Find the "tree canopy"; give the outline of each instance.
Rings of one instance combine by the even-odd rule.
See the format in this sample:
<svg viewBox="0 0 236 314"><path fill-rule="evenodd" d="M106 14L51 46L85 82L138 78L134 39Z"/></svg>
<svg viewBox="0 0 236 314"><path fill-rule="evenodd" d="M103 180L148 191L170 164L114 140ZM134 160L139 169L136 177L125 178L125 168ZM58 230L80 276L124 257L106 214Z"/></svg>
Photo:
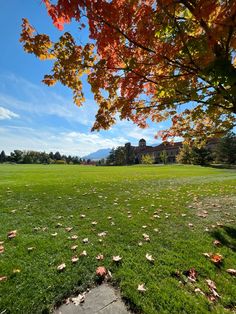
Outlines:
<svg viewBox="0 0 236 314"><path fill-rule="evenodd" d="M27 52L33 53L41 59L54 59L52 71L44 77L44 83L50 86L59 81L73 91L75 104L80 105L84 102L82 76L86 75L96 101L99 105L93 130L106 129L116 122L117 112L121 119L131 120L141 127L145 127L149 119L156 123L171 118L172 126L167 130L163 130L160 134L163 140L176 136L182 136L186 139L220 135L231 129L236 122L236 0L142 0L59 0L55 1L43 0L55 26L62 31L64 24L76 20L80 29L88 28L89 40L83 45L68 32L64 33L57 42L53 42L47 34L38 34L27 19L23 19L21 39Z"/></svg>

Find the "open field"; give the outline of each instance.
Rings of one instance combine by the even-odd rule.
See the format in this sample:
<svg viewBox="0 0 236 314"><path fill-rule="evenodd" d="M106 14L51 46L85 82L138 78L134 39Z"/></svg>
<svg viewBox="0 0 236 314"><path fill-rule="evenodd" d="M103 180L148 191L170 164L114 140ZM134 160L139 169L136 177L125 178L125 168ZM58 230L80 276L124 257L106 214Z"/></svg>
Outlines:
<svg viewBox="0 0 236 314"><path fill-rule="evenodd" d="M168 314L191 313L197 314L210 313L236 313L236 277L225 271L236 268L236 171L188 166L156 166L104 167L44 165L0 165L0 242L3 241L4 252L0 254L0 276L7 276L0 283L0 313L48 313L57 304L70 295L94 284L96 266L103 265L112 272L112 284L119 286L122 295L129 307L139 313L151 314L158 313ZM223 256L222 262L216 265L202 253L217 253ZM122 256L122 260L118 265L111 260L114 255ZM145 284L146 290L143 294L136 290L141 282ZM7 233L12 230L17 230L16 237L8 240ZM67 264L63 272L57 272L57 266L63 263ZM211 290L206 280L211 279L217 288ZM71 257L78 254L78 263L72 264ZM154 258L154 262L148 261L145 256L148 252ZM97 261L96 256L100 253L104 255L104 261ZM222 244L218 246L213 244L213 240L219 240ZM83 249L87 251L87 256L79 256ZM151 241L145 241L143 234L147 235ZM78 245L75 251L70 250L73 245ZM66 231L65 227L72 227L72 231ZM69 239L74 235L78 236L76 240ZM88 243L83 243L84 238L88 238ZM219 297L214 294L213 290L218 293Z"/></svg>

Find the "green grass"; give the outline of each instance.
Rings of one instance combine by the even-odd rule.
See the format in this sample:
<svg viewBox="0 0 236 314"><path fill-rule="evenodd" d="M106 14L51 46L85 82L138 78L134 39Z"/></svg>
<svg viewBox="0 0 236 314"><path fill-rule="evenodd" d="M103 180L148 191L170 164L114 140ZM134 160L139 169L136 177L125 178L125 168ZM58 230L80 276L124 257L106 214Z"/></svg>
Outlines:
<svg viewBox="0 0 236 314"><path fill-rule="evenodd" d="M0 255L0 276L7 276L7 280L0 282L0 313L47 313L65 298L94 284L96 266L103 265L111 271L113 284L120 287L121 293L129 306L138 313L152 314L157 313L169 314L190 313L233 313L236 309L236 278L226 272L227 268L236 268L236 171L188 166L150 166L112 167L21 165L0 165L0 241L4 241L5 252ZM206 295L210 293L205 279L210 279L215 282L220 298L214 302L209 301ZM217 266L201 254L205 252L219 253L224 257L222 265ZM191 284L183 273L193 267L198 273L197 281ZM71 256L87 250L88 257L80 257L76 265L71 264ZM120 255L123 259L119 266L112 262L112 255ZM7 239L7 232L17 229L17 236L11 240ZM144 294L137 291L137 285L144 282L147 290ZM145 257L147 252L155 258L154 264L150 264ZM59 274L56 267L62 263L66 263L66 269ZM205 219L196 215L204 209L209 213ZM213 244L214 239L221 240L222 246L216 248ZM100 243L98 233L104 231L108 232ZM105 256L104 261L97 261L96 257L100 252ZM150 243L143 240L143 233L150 235ZM78 244L77 252L72 252L70 246ZM67 239L72 235L78 235L78 239L74 241ZM70 233L65 231L65 227L74 227ZM194 292L199 287L205 295ZM85 238L90 239L87 245L81 241ZM34 251L28 251L28 247L34 247ZM92 221L97 221L97 225L92 225ZM159 217L153 217L155 211ZM81 213L87 217L81 218ZM62 226L56 227L59 222ZM56 232L57 236L51 236Z"/></svg>

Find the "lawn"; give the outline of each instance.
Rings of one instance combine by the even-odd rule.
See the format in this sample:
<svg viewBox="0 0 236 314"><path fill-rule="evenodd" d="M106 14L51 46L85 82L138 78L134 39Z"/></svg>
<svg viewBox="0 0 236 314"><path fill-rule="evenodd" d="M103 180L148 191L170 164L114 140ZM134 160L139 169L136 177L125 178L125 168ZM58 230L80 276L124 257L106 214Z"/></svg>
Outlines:
<svg viewBox="0 0 236 314"><path fill-rule="evenodd" d="M102 264L113 274L111 284L118 286L125 301L130 308L138 313L152 314L157 313L175 314L184 313L236 313L236 277L226 271L236 267L236 170L213 169L194 166L157 166L103 167L56 165L0 165L0 240L3 251L0 255L0 277L7 276L0 281L0 313L47 313L67 297L94 285L95 281L95 269ZM219 254L224 258L218 263L212 261L214 254ZM16 236L11 239L7 237L8 231L17 230ZM118 255L123 258L119 264L112 261L112 257ZM66 266L64 271L58 272L57 267L64 262ZM147 291L141 292L137 290L138 284L143 284ZM73 264L70 259L77 254L79 261ZM104 261L95 259L98 254L104 254ZM146 253L152 255L153 263L146 259ZM85 249L88 256L79 256ZM210 281L205 280L211 280L216 285L213 289ZM76 250L72 250L71 246L77 246Z"/></svg>

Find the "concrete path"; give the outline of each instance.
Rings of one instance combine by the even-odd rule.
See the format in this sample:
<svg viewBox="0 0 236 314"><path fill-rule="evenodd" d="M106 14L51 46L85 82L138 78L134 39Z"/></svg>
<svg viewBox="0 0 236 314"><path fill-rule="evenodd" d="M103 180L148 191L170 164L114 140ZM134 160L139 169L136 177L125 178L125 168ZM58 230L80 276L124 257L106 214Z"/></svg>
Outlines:
<svg viewBox="0 0 236 314"><path fill-rule="evenodd" d="M77 306L71 302L67 305L65 304L58 308L53 314L131 314L126 308L122 301L120 296L117 291L110 286L106 284L102 284L88 292L85 297L85 301Z"/></svg>

